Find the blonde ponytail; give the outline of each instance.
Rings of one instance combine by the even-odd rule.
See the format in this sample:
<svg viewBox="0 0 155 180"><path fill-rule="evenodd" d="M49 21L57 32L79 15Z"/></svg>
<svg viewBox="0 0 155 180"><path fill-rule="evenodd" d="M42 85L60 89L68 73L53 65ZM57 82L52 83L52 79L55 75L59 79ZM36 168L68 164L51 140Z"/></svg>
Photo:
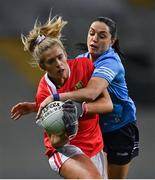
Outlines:
<svg viewBox="0 0 155 180"><path fill-rule="evenodd" d="M63 28L67 23L67 21L64 21L61 16L56 16L51 19L51 17L50 16L48 20L44 25L40 25L42 24L36 20L33 28L29 33L27 36L21 35L21 39L23 44L24 44L24 50L30 52L31 54L34 58L37 63L39 63L40 58L43 51L48 48L52 45L55 44L59 44L64 50L64 47L61 41L62 36L61 32Z"/></svg>

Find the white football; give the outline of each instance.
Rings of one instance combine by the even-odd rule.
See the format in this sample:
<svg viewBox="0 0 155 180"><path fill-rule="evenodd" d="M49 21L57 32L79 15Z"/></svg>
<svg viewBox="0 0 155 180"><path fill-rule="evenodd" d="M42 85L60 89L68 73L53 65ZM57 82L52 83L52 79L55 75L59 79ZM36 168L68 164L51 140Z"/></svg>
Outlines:
<svg viewBox="0 0 155 180"><path fill-rule="evenodd" d="M65 127L63 119L62 120L63 114L63 107L62 109L63 102L59 101L56 101L49 103L47 106L42 109L39 119L36 122L38 125L46 129L46 130L49 135L53 134L60 135L64 134L65 130Z"/></svg>

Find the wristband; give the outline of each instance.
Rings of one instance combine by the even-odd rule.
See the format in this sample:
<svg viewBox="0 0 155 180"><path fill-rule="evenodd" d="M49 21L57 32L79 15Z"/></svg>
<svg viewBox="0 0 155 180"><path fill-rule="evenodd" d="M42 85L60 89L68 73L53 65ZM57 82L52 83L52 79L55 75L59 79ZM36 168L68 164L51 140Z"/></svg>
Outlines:
<svg viewBox="0 0 155 180"><path fill-rule="evenodd" d="M60 101L60 97L58 93L57 94L53 94L53 100L56 101Z"/></svg>
<svg viewBox="0 0 155 180"><path fill-rule="evenodd" d="M82 107L83 105L82 109L83 107L83 113L85 116L88 112L88 107L86 102L83 102Z"/></svg>

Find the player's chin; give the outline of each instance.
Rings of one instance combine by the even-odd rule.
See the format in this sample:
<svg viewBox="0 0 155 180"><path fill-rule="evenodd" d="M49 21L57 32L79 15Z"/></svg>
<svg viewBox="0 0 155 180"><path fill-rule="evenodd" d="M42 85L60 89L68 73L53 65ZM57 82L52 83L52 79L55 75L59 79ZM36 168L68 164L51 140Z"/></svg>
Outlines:
<svg viewBox="0 0 155 180"><path fill-rule="evenodd" d="M90 48L89 51L90 54L94 54L96 52L94 50Z"/></svg>
<svg viewBox="0 0 155 180"><path fill-rule="evenodd" d="M58 73L57 75L57 79L62 79L66 80L68 77L65 71L61 73Z"/></svg>

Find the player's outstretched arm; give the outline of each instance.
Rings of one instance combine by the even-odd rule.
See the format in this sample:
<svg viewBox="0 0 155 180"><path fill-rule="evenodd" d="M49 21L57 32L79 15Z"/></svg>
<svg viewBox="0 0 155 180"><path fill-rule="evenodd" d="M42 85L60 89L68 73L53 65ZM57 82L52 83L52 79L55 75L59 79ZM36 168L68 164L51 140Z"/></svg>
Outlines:
<svg viewBox="0 0 155 180"><path fill-rule="evenodd" d="M33 112L37 112L36 105L36 103L34 102L21 102L17 104L12 107L11 112L11 118L14 120L16 120L20 118L21 116L32 113Z"/></svg>
<svg viewBox="0 0 155 180"><path fill-rule="evenodd" d="M69 99L74 100L72 101L87 102L92 102L96 100L104 91L108 86L108 82L104 79L95 77L96 78L91 78L88 83L86 87L85 88L79 89L75 91L73 91L62 93L59 94L59 100L61 101L65 101ZM38 112L39 115L39 113L43 107L44 107L51 102L55 101L54 100L54 98L51 94L51 96L46 97L42 103L40 104L40 108Z"/></svg>
<svg viewBox="0 0 155 180"><path fill-rule="evenodd" d="M72 99L71 100L83 102L83 101L88 102L92 102L96 100L103 92L108 86L109 85L108 81L102 78L96 77L92 77L89 81L86 87L79 89L75 91L73 91L61 93L59 95L61 101L64 101L68 99Z"/></svg>
<svg viewBox="0 0 155 180"><path fill-rule="evenodd" d="M107 113L112 111L113 109L113 104L110 96L107 89L104 89L100 96L94 101L92 102L88 102L84 104L86 105L82 107L83 111L87 111L83 113L87 113L89 114L96 113ZM48 96L41 104L36 118L38 118L41 111L45 106L51 102L53 102L53 98L52 96ZM81 103L81 107L83 104L84 103ZM65 94L64 92L63 94ZM78 99L77 101L79 101Z"/></svg>

